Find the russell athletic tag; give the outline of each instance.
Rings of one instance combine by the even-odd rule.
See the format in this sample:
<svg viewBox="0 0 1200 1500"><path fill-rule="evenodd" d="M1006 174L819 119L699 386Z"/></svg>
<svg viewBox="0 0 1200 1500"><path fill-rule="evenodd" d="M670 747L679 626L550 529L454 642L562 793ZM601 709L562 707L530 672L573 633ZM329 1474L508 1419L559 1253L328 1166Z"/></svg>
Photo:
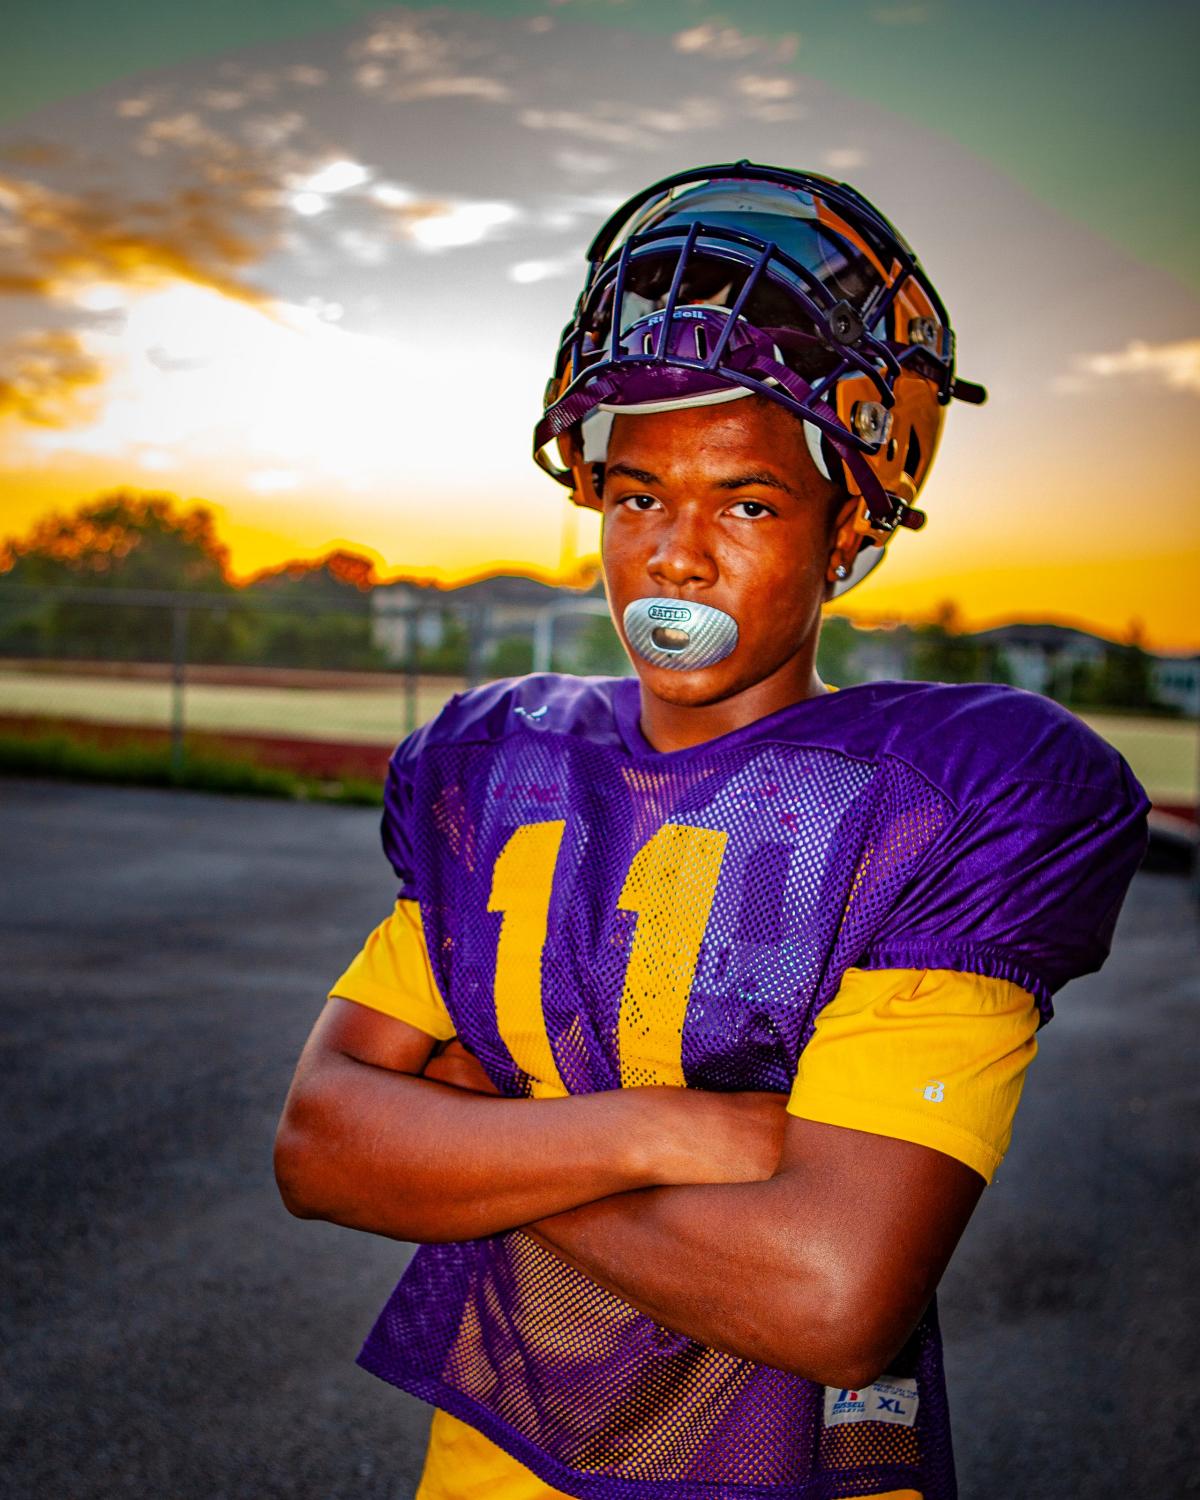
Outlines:
<svg viewBox="0 0 1200 1500"><path fill-rule="evenodd" d="M874 1421L911 1427L915 1420L918 1407L917 1383L915 1379L884 1376L871 1385L854 1390L825 1387L824 1426L828 1427L857 1422Z"/></svg>

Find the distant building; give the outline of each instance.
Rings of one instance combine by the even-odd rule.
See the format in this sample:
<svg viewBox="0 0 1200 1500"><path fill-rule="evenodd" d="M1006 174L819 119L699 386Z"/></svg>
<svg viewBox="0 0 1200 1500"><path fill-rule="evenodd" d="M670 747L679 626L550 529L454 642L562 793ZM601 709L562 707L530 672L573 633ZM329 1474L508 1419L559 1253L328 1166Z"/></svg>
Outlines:
<svg viewBox="0 0 1200 1500"><path fill-rule="evenodd" d="M513 638L553 640L555 654L570 653L572 644L604 596L600 583L585 593L518 575L498 575L451 588L405 582L377 586L372 595L373 640L395 664L406 661L409 648L410 619L415 616L418 646L434 650L445 641L448 618L455 617L466 627L474 660L484 661L499 641Z"/></svg>
<svg viewBox="0 0 1200 1500"><path fill-rule="evenodd" d="M1176 708L1189 717L1200 717L1200 654L1178 656L1162 655L1152 658L1151 677L1155 694L1159 701Z"/></svg>
<svg viewBox="0 0 1200 1500"><path fill-rule="evenodd" d="M908 676L912 650L912 634L910 628L903 626L864 629L854 625L854 641L852 657L848 664L855 680L866 682L904 680Z"/></svg>
<svg viewBox="0 0 1200 1500"><path fill-rule="evenodd" d="M1014 686L1041 694L1048 694L1070 682L1075 668L1083 666L1099 666L1112 642L1073 627L1049 623L1018 623L975 633L970 638L977 643L994 648L1001 653Z"/></svg>
<svg viewBox="0 0 1200 1500"><path fill-rule="evenodd" d="M410 621L415 618L418 647L432 649L441 643L444 631L440 591L433 586L405 582L377 586L371 594L372 643L384 652L390 663L402 663L408 658Z"/></svg>

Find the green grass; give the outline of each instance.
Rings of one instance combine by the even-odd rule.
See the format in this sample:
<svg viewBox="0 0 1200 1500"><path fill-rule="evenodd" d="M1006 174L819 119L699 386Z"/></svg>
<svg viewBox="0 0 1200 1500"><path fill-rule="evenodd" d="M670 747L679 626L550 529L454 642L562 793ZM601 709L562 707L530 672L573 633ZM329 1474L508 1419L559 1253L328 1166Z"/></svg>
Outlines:
<svg viewBox="0 0 1200 1500"><path fill-rule="evenodd" d="M19 774L130 785L182 788L228 794L377 806L382 804L382 787L370 780L351 778L326 781L207 752L186 751L178 768L173 764L169 746L149 746L134 742L103 746L60 735L48 734L28 738L16 735L0 735L0 774Z"/></svg>
<svg viewBox="0 0 1200 1500"><path fill-rule="evenodd" d="M1111 744L1125 757L1134 773L1155 802L1195 805L1200 791L1200 727L1195 720L1147 717L1134 715L1086 711L1079 715L1088 725Z"/></svg>
<svg viewBox="0 0 1200 1500"><path fill-rule="evenodd" d="M185 694L185 718L190 731L218 733L256 733L395 745L406 733L406 709L403 691L392 682L376 688L245 687L189 682ZM72 718L127 725L165 728L171 723L171 688L169 682L14 671L0 667L0 713L16 716ZM436 716L454 686L441 679L421 682L415 711L418 725Z"/></svg>
<svg viewBox="0 0 1200 1500"><path fill-rule="evenodd" d="M403 737L405 728L404 693L394 685L368 689L243 687L193 683L187 687L185 709L188 730L197 734L254 733L391 746ZM0 670L0 713L49 719L66 718L163 730L170 724L170 692L168 683ZM1190 720L1086 712L1079 715L1122 753L1156 802L1194 806L1200 791L1200 725ZM418 699L417 721L423 722L439 711L453 683L423 680ZM284 777L301 790L259 791L258 795L323 796L320 782L259 767L257 775ZM157 764L154 784L197 784L172 782L162 753L146 752ZM361 786L343 800L378 801L377 790ZM104 779L145 780L145 774L123 777L114 772Z"/></svg>

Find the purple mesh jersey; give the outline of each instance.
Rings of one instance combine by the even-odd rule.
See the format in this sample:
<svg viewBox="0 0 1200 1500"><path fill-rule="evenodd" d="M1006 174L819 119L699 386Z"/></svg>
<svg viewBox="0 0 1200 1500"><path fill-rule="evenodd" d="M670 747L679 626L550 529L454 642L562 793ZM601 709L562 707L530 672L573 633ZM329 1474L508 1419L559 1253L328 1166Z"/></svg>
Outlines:
<svg viewBox="0 0 1200 1500"><path fill-rule="evenodd" d="M847 968L947 968L1010 980L1032 992L1047 1019L1055 989L1102 964L1128 882L1144 850L1146 798L1119 756L1063 709L1011 688L879 682L804 701L699 747L658 754L640 734L637 680L532 676L464 694L395 752L388 779L383 841L407 898L419 900L434 974L459 1034L503 1093L585 1092L663 1082L717 1090L790 1090L801 1051ZM928 1500L952 1500L955 1482L936 1313L932 1307L887 1374L917 1396L914 1422L839 1421L839 1392L705 1346L658 1325L517 1230L470 1242L421 1246L359 1355L365 1368L472 1424L549 1484L583 1500L749 1500L749 1496L817 1500L913 1487Z"/></svg>

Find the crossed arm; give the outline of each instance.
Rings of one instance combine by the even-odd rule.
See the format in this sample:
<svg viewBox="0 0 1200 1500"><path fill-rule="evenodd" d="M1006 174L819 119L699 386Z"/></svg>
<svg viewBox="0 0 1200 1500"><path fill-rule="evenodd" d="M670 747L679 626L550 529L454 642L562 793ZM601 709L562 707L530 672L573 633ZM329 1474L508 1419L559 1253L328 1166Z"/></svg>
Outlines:
<svg viewBox="0 0 1200 1500"><path fill-rule="evenodd" d="M556 1254L663 1325L709 1345L834 1386L860 1386L879 1376L917 1323L983 1188L983 1178L953 1158L917 1144L790 1117L782 1095L648 1088L543 1100L497 1098L480 1066L456 1044L436 1058L432 1038L403 1022L349 1001L330 1000L302 1055L279 1128L275 1172L290 1211L410 1241L458 1240L521 1227Z"/></svg>

